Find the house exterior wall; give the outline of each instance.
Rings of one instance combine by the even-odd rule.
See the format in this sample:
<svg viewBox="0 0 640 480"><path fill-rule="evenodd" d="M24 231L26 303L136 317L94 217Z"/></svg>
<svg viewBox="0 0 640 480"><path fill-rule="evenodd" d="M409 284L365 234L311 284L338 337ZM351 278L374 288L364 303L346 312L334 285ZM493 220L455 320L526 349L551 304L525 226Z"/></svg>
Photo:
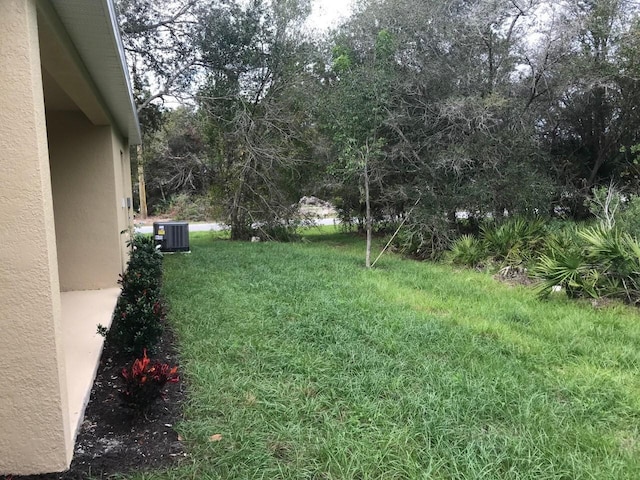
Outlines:
<svg viewBox="0 0 640 480"><path fill-rule="evenodd" d="M26 473L63 470L69 465L73 451L69 423L64 359L61 342L61 314L56 245L38 39L36 0L1 0L0 6L0 163L2 170L0 177L0 245L0 332L0 365L4 366L0 380L0 473Z"/></svg>
<svg viewBox="0 0 640 480"><path fill-rule="evenodd" d="M61 291L104 289L117 286L118 276L123 270L122 230L126 229L128 222L123 213L122 198L125 194L123 183L124 172L120 152L127 149L110 126L94 126L80 111L47 111L48 132L60 282Z"/></svg>
<svg viewBox="0 0 640 480"><path fill-rule="evenodd" d="M118 133L112 130L112 150L114 155L113 162L116 181L116 193L118 200L117 216L118 218L118 232L128 231L127 233L119 235L120 245L121 261L122 271L126 270L126 265L129 259L129 248L127 244L132 233L131 229L133 226L133 208L130 154L130 148L128 142L121 137Z"/></svg>

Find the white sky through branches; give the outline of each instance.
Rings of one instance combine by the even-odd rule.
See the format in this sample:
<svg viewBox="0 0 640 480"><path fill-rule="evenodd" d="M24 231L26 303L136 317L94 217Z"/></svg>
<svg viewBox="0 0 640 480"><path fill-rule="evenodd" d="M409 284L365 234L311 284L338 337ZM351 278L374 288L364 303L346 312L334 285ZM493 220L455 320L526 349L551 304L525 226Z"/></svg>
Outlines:
<svg viewBox="0 0 640 480"><path fill-rule="evenodd" d="M335 27L351 13L353 4L353 0L314 0L312 12L308 22L311 28L323 31Z"/></svg>
<svg viewBox="0 0 640 480"><path fill-rule="evenodd" d="M351 15L355 0L312 0L312 11L306 22L306 26L310 33L313 32L317 35L322 35L326 33L331 29L336 27ZM192 104L192 99L188 95L182 99L178 99L172 95L165 95L163 99L162 103L165 108L173 109L184 104ZM160 88L158 81L151 72L147 76L151 85L157 88ZM247 0L236 0L241 4L246 4ZM176 5L172 0L165 0L169 3ZM141 71L145 69L141 66L139 68ZM155 104L161 102L159 99Z"/></svg>

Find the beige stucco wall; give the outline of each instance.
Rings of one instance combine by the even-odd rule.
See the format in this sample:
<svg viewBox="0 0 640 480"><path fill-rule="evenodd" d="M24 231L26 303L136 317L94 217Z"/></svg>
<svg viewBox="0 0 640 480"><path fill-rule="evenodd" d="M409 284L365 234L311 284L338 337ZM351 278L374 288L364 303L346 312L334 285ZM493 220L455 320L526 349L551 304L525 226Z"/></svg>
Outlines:
<svg viewBox="0 0 640 480"><path fill-rule="evenodd" d="M122 271L126 270L126 264L129 259L129 249L126 243L129 241L133 226L133 207L130 156L130 149L128 143L116 132L112 130L112 147L114 155L114 167L116 182L116 194L119 200L117 212L118 218L118 231L121 232L127 229L127 233L119 235Z"/></svg>
<svg viewBox="0 0 640 480"><path fill-rule="evenodd" d="M116 286L119 274L123 272L123 258L122 245L125 237L119 233L127 227L126 209L121 199L126 196L123 184L124 170L120 156L127 148L110 126L94 126L80 111L47 111L47 119L52 181L60 281L61 291L102 289Z"/></svg>
<svg viewBox="0 0 640 480"><path fill-rule="evenodd" d="M0 330L0 363L2 370L0 377L0 473L27 473L65 469L70 462L73 446L70 441L64 358L61 343L61 316L54 223L40 65L35 0L1 0L0 5L0 200Z"/></svg>

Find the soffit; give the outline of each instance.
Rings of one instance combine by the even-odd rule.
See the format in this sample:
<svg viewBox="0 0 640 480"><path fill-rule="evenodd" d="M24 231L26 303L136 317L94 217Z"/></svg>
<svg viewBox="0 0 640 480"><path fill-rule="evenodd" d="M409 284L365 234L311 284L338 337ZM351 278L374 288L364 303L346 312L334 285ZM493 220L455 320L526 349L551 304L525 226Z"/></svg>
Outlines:
<svg viewBox="0 0 640 480"><path fill-rule="evenodd" d="M127 135L131 144L139 144L141 140L139 125L123 49L116 18L115 9L111 0L52 0L51 3L91 78L119 129Z"/></svg>
<svg viewBox="0 0 640 480"><path fill-rule="evenodd" d="M95 125L109 125L115 122L109 113L109 109L91 78L62 25L54 12L50 11L43 15L41 11L38 17L38 32L45 104L45 108L49 110L64 109L69 99Z"/></svg>
<svg viewBox="0 0 640 480"><path fill-rule="evenodd" d="M75 111L80 110L77 104L59 85L53 77L47 70L43 69L42 75L44 96L45 100L45 109L53 111Z"/></svg>

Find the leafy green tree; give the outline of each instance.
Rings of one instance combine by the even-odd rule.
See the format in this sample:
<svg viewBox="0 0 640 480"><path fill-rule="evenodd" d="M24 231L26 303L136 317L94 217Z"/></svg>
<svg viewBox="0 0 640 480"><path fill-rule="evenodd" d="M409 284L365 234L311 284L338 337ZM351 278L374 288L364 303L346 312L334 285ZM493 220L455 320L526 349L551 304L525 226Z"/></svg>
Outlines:
<svg viewBox="0 0 640 480"><path fill-rule="evenodd" d="M588 0L565 5L566 30L573 35L565 42L562 62L554 66L553 75L548 77L552 93L549 103L542 103L538 122L542 144L553 156L555 173L563 189L564 206L575 216L583 217L589 213L584 206L594 187L607 185L611 181L622 184L633 180L636 174L630 175L630 150L620 147L629 147L637 142L640 117L635 106L640 99L640 92L636 66L637 42L633 43L637 12L632 3L625 0Z"/></svg>
<svg viewBox="0 0 640 480"><path fill-rule="evenodd" d="M456 212L462 211L481 218L488 213L500 216L505 212L525 214L547 209L555 189L549 177L549 156L539 150L534 112L526 112L527 97L518 95L518 67L522 61L518 53L526 34L524 20L535 6L532 1L527 9L509 1L448 2L405 0L368 2L349 24L345 26L338 40L339 54L334 60L334 66L353 72L367 64L370 70L362 75L364 80L351 88L362 95L377 97L379 102L361 103L357 94L342 96L341 109L345 111L374 113L376 128L372 130L358 115L344 116L349 124L364 125L383 141L377 170L383 172L380 185L385 204L397 208L395 214L408 215L408 208L418 202L407 222L413 238L421 238L417 245L423 254L444 249L456 233ZM383 68L371 68L366 59L374 52L372 38L383 30L393 39L393 48ZM328 96L339 93L349 77L342 74L328 88ZM378 88L380 78L388 83L391 88ZM372 92L385 92L386 98Z"/></svg>
<svg viewBox="0 0 640 480"><path fill-rule="evenodd" d="M321 116L324 120L325 129L334 143L336 154L335 162L330 165L330 172L342 196L340 207L343 212L343 220L350 220L354 212L364 206L364 220L367 240L365 264L368 269L371 265L371 248L374 213L372 209L372 192L377 198L377 208L384 206L383 195L388 164L385 137L385 121L393 102L394 71L392 61L395 47L393 35L383 28L373 38L369 51L361 52L358 58L345 48L335 47L333 51L333 81L327 88L322 103Z"/></svg>
<svg viewBox="0 0 640 480"><path fill-rule="evenodd" d="M476 232L484 218L562 213L578 217L589 215L584 203L596 188L614 180L624 193L634 191L640 178L637 162L640 91L638 11L631 0L371 0L359 2L352 18L327 38L328 48L315 46L305 35L303 25L310 8L309 0L205 0L177 0L164 8L149 0L119 0L127 50L135 59L137 88L145 122L152 126L158 118L150 107L168 95L180 97L197 91L197 109L189 114L198 125L198 136L190 145L207 172L200 190L210 184L217 202L232 230L232 238L248 238L258 226L263 235L296 223L294 204L302 194L319 193L319 184L339 202L345 221L356 217L371 239L371 230L390 221L404 221L403 238L419 256L435 256L462 232ZM162 142L183 137L186 125L167 115L172 123L155 136L158 178L170 178L178 156L165 155ZM180 158L182 173L194 163Z"/></svg>
<svg viewBox="0 0 640 480"><path fill-rule="evenodd" d="M301 168L306 156L306 138L309 122L301 91L307 74L305 61L308 47L301 28L311 5L305 1L283 0L264 1L256 0L244 5L231 2L220 3L203 17L204 32L200 47L206 71L206 80L197 98L207 121L206 132L209 150L215 170L214 195L224 211L231 230L231 239L247 239L256 228L265 236L272 236L271 232L294 225L296 210L292 205L300 198Z"/></svg>

